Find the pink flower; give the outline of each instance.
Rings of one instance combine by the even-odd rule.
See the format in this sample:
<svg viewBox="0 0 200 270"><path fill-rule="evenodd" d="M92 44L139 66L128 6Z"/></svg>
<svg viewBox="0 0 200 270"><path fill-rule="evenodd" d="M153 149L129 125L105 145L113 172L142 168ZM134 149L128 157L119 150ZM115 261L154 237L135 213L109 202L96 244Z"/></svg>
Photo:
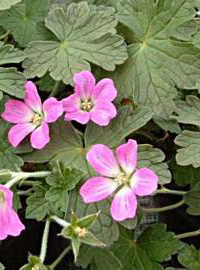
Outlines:
<svg viewBox="0 0 200 270"><path fill-rule="evenodd" d="M13 209L12 207L13 193L7 188L1 185L0 186L0 240L4 240L9 235L13 236L17 236L20 235L21 231L25 229L24 225L21 222L17 214Z"/></svg>
<svg viewBox="0 0 200 270"><path fill-rule="evenodd" d="M111 214L113 218L119 222L128 218L132 218L136 215L137 205L137 201L136 196L144 196L152 194L157 189L158 181L157 175L151 170L147 168L136 169L137 161L137 142L134 140L128 140L129 143L123 144L116 149L116 160L114 153L106 146L102 144L94 145L87 154L87 160L96 172L100 174L101 176L91 178L84 183L80 190L80 193L85 203L89 203L103 200L117 190L111 205Z"/></svg>
<svg viewBox="0 0 200 270"><path fill-rule="evenodd" d="M113 82L111 79L104 79L100 81L96 84L95 79L91 72L87 71L83 71L74 75L73 79L75 83L75 93L72 95L64 99L63 100L64 111L66 111L65 120L69 121L74 120L82 124L86 124L90 120L101 126L105 126L109 124L110 120L116 116L116 109L112 102L115 98L118 95Z"/></svg>
<svg viewBox="0 0 200 270"><path fill-rule="evenodd" d="M57 99L53 97L48 98L42 105L42 103L37 91L37 89L33 82L27 81L25 85L25 89L26 93L24 100L24 102L16 100L9 100L5 105L5 110L3 114L2 113L2 118L9 122L16 124L10 130L8 134L8 138L10 143L16 148L22 140L29 134L32 133L30 139L32 147L38 149L42 149L50 140L48 123L54 122L62 115L63 111L62 102L57 101Z"/></svg>

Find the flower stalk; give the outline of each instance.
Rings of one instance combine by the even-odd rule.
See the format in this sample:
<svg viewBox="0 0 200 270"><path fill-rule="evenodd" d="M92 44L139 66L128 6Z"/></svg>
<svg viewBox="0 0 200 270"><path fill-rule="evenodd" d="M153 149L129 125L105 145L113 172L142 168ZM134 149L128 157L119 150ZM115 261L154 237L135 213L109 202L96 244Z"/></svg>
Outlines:
<svg viewBox="0 0 200 270"><path fill-rule="evenodd" d="M192 237L200 235L200 229L197 229L199 230L184 233L173 236L177 239L180 239Z"/></svg>
<svg viewBox="0 0 200 270"><path fill-rule="evenodd" d="M43 263L46 257L47 249L48 238L49 234L50 224L51 220L50 222L49 218L46 222L43 235L42 240L41 250L40 255L40 259L41 263Z"/></svg>
<svg viewBox="0 0 200 270"><path fill-rule="evenodd" d="M50 265L50 269L53 270L55 269L64 258L71 249L71 246L68 246L68 247L64 249L57 259Z"/></svg>
<svg viewBox="0 0 200 270"><path fill-rule="evenodd" d="M156 213L163 212L175 209L181 206L185 203L184 200L182 200L174 204L168 206L157 208L148 208L140 207L140 210L147 213Z"/></svg>

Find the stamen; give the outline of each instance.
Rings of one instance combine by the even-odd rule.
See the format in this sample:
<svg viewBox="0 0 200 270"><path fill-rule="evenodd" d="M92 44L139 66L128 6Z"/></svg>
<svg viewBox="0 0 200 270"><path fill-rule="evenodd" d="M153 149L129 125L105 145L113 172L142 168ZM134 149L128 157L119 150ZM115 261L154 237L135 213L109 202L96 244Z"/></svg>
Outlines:
<svg viewBox="0 0 200 270"><path fill-rule="evenodd" d="M114 180L118 185L124 185L129 183L129 179L124 173L120 173Z"/></svg>
<svg viewBox="0 0 200 270"><path fill-rule="evenodd" d="M81 102L81 109L87 112L88 112L93 108L93 104L91 100L85 100Z"/></svg>
<svg viewBox="0 0 200 270"><path fill-rule="evenodd" d="M43 120L43 116L40 116L42 115L35 113L37 114L34 114L33 118L31 120L32 123L36 125L41 125L41 124Z"/></svg>

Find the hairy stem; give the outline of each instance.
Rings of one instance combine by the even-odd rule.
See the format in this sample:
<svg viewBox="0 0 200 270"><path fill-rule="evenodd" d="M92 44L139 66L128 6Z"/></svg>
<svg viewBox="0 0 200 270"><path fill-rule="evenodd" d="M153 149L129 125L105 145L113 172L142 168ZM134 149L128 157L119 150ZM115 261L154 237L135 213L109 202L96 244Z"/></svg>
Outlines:
<svg viewBox="0 0 200 270"><path fill-rule="evenodd" d="M65 249L63 251L55 261L50 265L50 269L54 270L57 266L63 259L70 250L72 248L70 246Z"/></svg>
<svg viewBox="0 0 200 270"><path fill-rule="evenodd" d="M53 220L58 224L63 227L67 227L71 224L66 221L56 216L51 216L52 221Z"/></svg>
<svg viewBox="0 0 200 270"><path fill-rule="evenodd" d="M170 194L183 196L188 192L185 191L173 190L165 188L161 188L163 189L158 189L155 194Z"/></svg>
<svg viewBox="0 0 200 270"><path fill-rule="evenodd" d="M181 239L185 238L192 237L200 235L200 229L198 230L189 232L180 234L173 236L177 239Z"/></svg>
<svg viewBox="0 0 200 270"><path fill-rule="evenodd" d="M148 208L140 207L140 208L143 212L150 213L155 213L167 211L175 209L183 205L184 204L184 200L182 200L174 204L168 206L157 208Z"/></svg>
<svg viewBox="0 0 200 270"><path fill-rule="evenodd" d="M47 251L48 235L49 235L50 223L51 221L48 219L46 222L43 235L42 240L41 248L40 257L41 263L43 263L45 259Z"/></svg>
<svg viewBox="0 0 200 270"><path fill-rule="evenodd" d="M22 180L24 180L30 177L35 178L47 177L47 176L51 174L51 172L49 171L42 171L40 172L34 172L30 173L26 172L11 172L12 179L5 184L5 187L10 188L17 183Z"/></svg>

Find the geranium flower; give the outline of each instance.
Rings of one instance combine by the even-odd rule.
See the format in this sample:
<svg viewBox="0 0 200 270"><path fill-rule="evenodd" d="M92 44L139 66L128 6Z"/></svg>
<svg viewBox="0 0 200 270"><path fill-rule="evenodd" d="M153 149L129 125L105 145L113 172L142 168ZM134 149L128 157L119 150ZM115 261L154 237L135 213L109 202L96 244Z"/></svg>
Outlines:
<svg viewBox="0 0 200 270"><path fill-rule="evenodd" d="M101 126L105 126L109 124L110 120L116 116L116 109L112 102L115 98L118 95L113 82L111 79L104 79L100 81L96 84L95 79L91 72L87 71L83 71L75 74L73 78L75 85L75 93L72 95L64 99L63 100L64 111L66 111L65 120L69 121L74 120L82 124L86 124L90 120Z"/></svg>
<svg viewBox="0 0 200 270"><path fill-rule="evenodd" d="M5 110L3 114L2 113L2 118L11 123L17 124L11 128L8 134L8 138L13 147L17 147L20 143L28 134L32 133L30 137L31 144L33 148L42 149L50 140L48 123L54 122L62 115L63 111L62 102L53 97L48 98L42 105L42 103L37 91L37 89L33 82L27 81L25 85L25 95L24 102L16 100L9 100L5 105Z"/></svg>
<svg viewBox="0 0 200 270"><path fill-rule="evenodd" d="M86 157L88 161L95 171L101 175L96 177L91 178L84 183L80 190L80 193L85 203L88 203L100 201L106 198L117 190L117 192L111 204L111 214L113 218L119 222L128 218L132 218L136 215L137 205L137 201L136 196L144 196L152 194L157 189L158 181L157 175L151 170L147 168L136 169L137 161L137 141L130 139L127 144L123 144L116 149L116 158L112 150L105 145L99 144L92 146Z"/></svg>
<svg viewBox="0 0 200 270"><path fill-rule="evenodd" d="M0 186L0 240L4 240L9 235L14 236L18 236L21 232L21 231L25 229L24 225L21 222L17 214L13 209L12 207L13 193L7 188L1 185Z"/></svg>

